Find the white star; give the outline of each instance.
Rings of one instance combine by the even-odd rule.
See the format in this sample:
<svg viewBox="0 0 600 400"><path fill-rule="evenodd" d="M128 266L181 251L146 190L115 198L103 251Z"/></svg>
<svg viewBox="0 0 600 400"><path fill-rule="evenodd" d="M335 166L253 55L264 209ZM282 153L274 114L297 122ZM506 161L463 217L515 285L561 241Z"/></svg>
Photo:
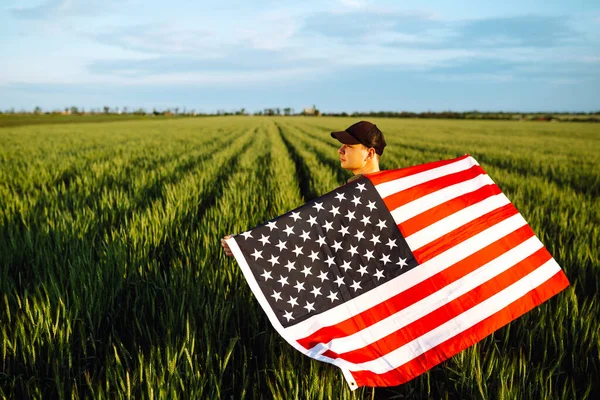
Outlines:
<svg viewBox="0 0 600 400"><path fill-rule="evenodd" d="M350 228L342 226L341 225L341 229L338 232L342 234L342 236L344 236L348 234L349 234L349 230L348 229Z"/></svg>
<svg viewBox="0 0 600 400"><path fill-rule="evenodd" d="M296 255L297 258L300 254L303 254L302 249L303 247L300 246L300 247L296 245L294 250L292 250Z"/></svg>
<svg viewBox="0 0 600 400"><path fill-rule="evenodd" d="M358 231L358 229L356 235L354 235L355 239L356 237L359 242L360 240L365 238L364 235L363 231Z"/></svg>
<svg viewBox="0 0 600 400"><path fill-rule="evenodd" d="M293 229L294 228L286 225L286 229L283 231L287 233L288 237L292 234L294 233Z"/></svg>
<svg viewBox="0 0 600 400"><path fill-rule="evenodd" d="M401 268L408 265L406 262L406 259L404 259L400 257L399 256L399 260L396 264L396 265L400 265L400 269Z"/></svg>
<svg viewBox="0 0 600 400"><path fill-rule="evenodd" d="M311 226L311 227L315 224L317 224L317 220L315 216L310 216L308 220L308 222Z"/></svg>
<svg viewBox="0 0 600 400"><path fill-rule="evenodd" d="M327 276L327 272L323 271L321 271L320 275L317 277L322 280L320 281L323 282L325 280L329 280L329 278Z"/></svg>
<svg viewBox="0 0 600 400"><path fill-rule="evenodd" d="M343 284L345 285L344 278L341 276L339 276L334 282L338 284L338 288L339 287Z"/></svg>
<svg viewBox="0 0 600 400"><path fill-rule="evenodd" d="M361 223L362 221L365 226L366 226L366 225L371 223L370 221L370 217L369 217L365 215L361 220Z"/></svg>
<svg viewBox="0 0 600 400"><path fill-rule="evenodd" d="M396 239L392 240L390 237L387 244L385 245L390 247L390 251L393 247L398 247L396 243Z"/></svg>
<svg viewBox="0 0 600 400"><path fill-rule="evenodd" d="M336 199L341 202L341 201L345 199L345 194L340 192L335 195Z"/></svg>
<svg viewBox="0 0 600 400"><path fill-rule="evenodd" d="M250 237L251 238L253 238L252 234L251 236L251 231L248 231L241 234L242 235L243 235L246 240Z"/></svg>
<svg viewBox="0 0 600 400"><path fill-rule="evenodd" d="M332 222L326 221L325 220L325 225L323 225L323 228L326 229L327 232L332 229L333 229Z"/></svg>
<svg viewBox="0 0 600 400"><path fill-rule="evenodd" d="M319 287L313 286L313 290L311 290L311 292L314 296L315 298L320 295L322 295L320 291L322 289Z"/></svg>
<svg viewBox="0 0 600 400"><path fill-rule="evenodd" d="M298 280L297 283L294 287L298 290L298 293L303 290L305 290L304 286L304 282L299 282Z"/></svg>
<svg viewBox="0 0 600 400"><path fill-rule="evenodd" d="M303 238L304 242L309 239L310 239L310 233L308 232L303 231L303 234L299 236Z"/></svg>
<svg viewBox="0 0 600 400"><path fill-rule="evenodd" d="M307 300L306 306L302 306L308 311L306 312L310 312L311 310L315 310L313 306L314 305L314 301L313 303L309 303Z"/></svg>
<svg viewBox="0 0 600 400"><path fill-rule="evenodd" d="M334 217L338 214L340 214L339 209L339 207L332 206L331 211L330 209L330 213L332 213Z"/></svg>
<svg viewBox="0 0 600 400"><path fill-rule="evenodd" d="M318 252L314 251L312 251L310 256L307 256L312 259L313 262L318 259L319 259Z"/></svg>
<svg viewBox="0 0 600 400"><path fill-rule="evenodd" d="M287 302L293 307L299 304L297 302L297 297L295 298L290 296L290 298Z"/></svg>
<svg viewBox="0 0 600 400"><path fill-rule="evenodd" d="M315 203L313 206L316 210L317 208L317 212L324 209L322 205L324 203Z"/></svg>
<svg viewBox="0 0 600 400"><path fill-rule="evenodd" d="M278 281L282 286L283 287L288 284L288 278L283 276L280 276L280 279Z"/></svg>
<svg viewBox="0 0 600 400"><path fill-rule="evenodd" d="M376 273L373 275L378 278L378 281L380 278L384 278L383 271L383 270L381 271L377 269L376 268Z"/></svg>
<svg viewBox="0 0 600 400"><path fill-rule="evenodd" d="M331 247L335 249L337 251L341 250L342 246L341 247L341 242L335 241L334 240L334 244Z"/></svg>
<svg viewBox="0 0 600 400"><path fill-rule="evenodd" d="M267 225L269 228L271 232L274 229L278 229L277 225L276 227L276 222L274 221L270 221L272 222L268 222Z"/></svg>
<svg viewBox="0 0 600 400"><path fill-rule="evenodd" d="M363 183L359 183L361 184L357 184L357 189L360 190L361 194L365 189L366 191L365 184Z"/></svg>
<svg viewBox="0 0 600 400"><path fill-rule="evenodd" d="M361 204L360 198L356 196L353 196L353 200L351 201L356 207L359 204Z"/></svg>
<svg viewBox="0 0 600 400"><path fill-rule="evenodd" d="M381 242L379 238L381 236L379 235L372 235L372 239L368 240L374 243L372 244L375 246L376 244Z"/></svg>
<svg viewBox="0 0 600 400"><path fill-rule="evenodd" d="M390 262L390 258L389 257L391 256L384 254L383 254L382 258L379 260L385 264L383 265L387 265L388 262Z"/></svg>
<svg viewBox="0 0 600 400"><path fill-rule="evenodd" d="M291 312L286 311L283 317L287 319L288 323L291 319L294 319L294 317L293 317Z"/></svg>
<svg viewBox="0 0 600 400"><path fill-rule="evenodd" d="M280 253L283 249L287 249L286 244L286 242L279 240L279 244L275 245L280 249Z"/></svg>
<svg viewBox="0 0 600 400"><path fill-rule="evenodd" d="M264 273L260 276L263 276L265 280L265 281L269 281L267 280L272 279L271 275L271 271L264 270Z"/></svg>
<svg viewBox="0 0 600 400"><path fill-rule="evenodd" d="M356 219L355 214L355 212L353 211L349 211L349 209L345 217L348 218L349 222L350 222L354 219Z"/></svg>
<svg viewBox="0 0 600 400"><path fill-rule="evenodd" d="M262 242L263 246L267 243L269 243L270 245L269 237L265 237L264 235L260 235L262 236L260 240L259 238L259 241Z"/></svg>
<svg viewBox="0 0 600 400"><path fill-rule="evenodd" d="M301 219L300 214L299 212L292 212L290 216L290 217L294 219L294 223L295 222L299 219Z"/></svg>
<svg viewBox="0 0 600 400"><path fill-rule="evenodd" d="M325 237L323 236L319 236L318 240L317 238L317 244L318 242L320 246L321 246L326 244L325 239Z"/></svg>
<svg viewBox="0 0 600 400"><path fill-rule="evenodd" d="M379 222L376 226L380 228L380 230L383 230L383 228L386 228L386 222L383 220L379 220Z"/></svg>
<svg viewBox="0 0 600 400"><path fill-rule="evenodd" d="M345 261L340 267L340 268L344 268L344 269L346 273L348 269L351 269L350 263L349 261Z"/></svg>
<svg viewBox="0 0 600 400"><path fill-rule="evenodd" d="M373 253L373 251L367 251L366 254L362 255L367 258L368 258L369 262L371 258L374 258Z"/></svg>
<svg viewBox="0 0 600 400"><path fill-rule="evenodd" d="M338 300L337 293L335 293L331 291L330 290L330 295L326 296L331 300L332 303L334 300Z"/></svg>
<svg viewBox="0 0 600 400"><path fill-rule="evenodd" d="M288 269L288 272L291 272L291 270L295 270L296 269L294 265L295 265L295 262L293 262L290 260L284 267Z"/></svg>
<svg viewBox="0 0 600 400"><path fill-rule="evenodd" d="M361 266L358 270L358 271L361 275L361 278L364 274L368 273L367 269L367 265L363 265L365 266Z"/></svg>
<svg viewBox="0 0 600 400"><path fill-rule="evenodd" d="M359 289L361 289L360 282L354 281L353 279L353 283L354 284L350 285L355 291L355 292Z"/></svg>
<svg viewBox="0 0 600 400"><path fill-rule="evenodd" d="M267 261L269 262L274 266L275 264L279 264L278 257L279 259L279 256L275 257L273 254L270 259Z"/></svg>
<svg viewBox="0 0 600 400"><path fill-rule="evenodd" d="M369 201L367 207L371 210L369 211L373 211L374 208L376 208L375 202L373 201Z"/></svg>
<svg viewBox="0 0 600 400"><path fill-rule="evenodd" d="M258 251L256 248L253 254L250 254L255 257L255 261L259 258L263 258L261 254L262 254L262 251Z"/></svg>
<svg viewBox="0 0 600 400"><path fill-rule="evenodd" d="M281 293L281 292L274 291L272 295L270 296L273 297L275 300L276 303L278 300L282 300Z"/></svg>
<svg viewBox="0 0 600 400"><path fill-rule="evenodd" d="M357 250L358 246L352 246L351 244L350 248L351 249L347 251L353 256L359 252Z"/></svg>
<svg viewBox="0 0 600 400"><path fill-rule="evenodd" d="M330 256L330 258L329 256L325 262L330 268L333 265L335 265L334 257L332 256Z"/></svg>
<svg viewBox="0 0 600 400"><path fill-rule="evenodd" d="M303 270L302 269L302 273L305 275L305 279L309 274L312 275L311 270L311 268L306 266L305 266Z"/></svg>

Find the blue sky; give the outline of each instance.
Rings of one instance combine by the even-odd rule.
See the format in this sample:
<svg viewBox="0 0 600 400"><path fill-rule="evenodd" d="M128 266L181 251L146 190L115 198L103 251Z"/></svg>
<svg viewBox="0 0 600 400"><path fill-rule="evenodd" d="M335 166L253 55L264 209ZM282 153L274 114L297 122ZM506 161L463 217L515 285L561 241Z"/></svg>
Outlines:
<svg viewBox="0 0 600 400"><path fill-rule="evenodd" d="M244 108L251 112L268 107L292 107L297 110L313 105L327 112L384 110L431 111L453 110L554 111L600 111L600 1L522 1L485 2L473 1L378 1L374 0L284 1L103 0L3 0L0 10L0 109L64 108L73 105L90 109L104 106L138 108L184 107L206 112Z"/></svg>

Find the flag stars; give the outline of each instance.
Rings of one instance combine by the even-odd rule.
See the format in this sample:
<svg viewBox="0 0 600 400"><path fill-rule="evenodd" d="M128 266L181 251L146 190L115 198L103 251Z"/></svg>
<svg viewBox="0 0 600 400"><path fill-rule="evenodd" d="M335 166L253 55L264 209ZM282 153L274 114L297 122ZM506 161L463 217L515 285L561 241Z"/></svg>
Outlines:
<svg viewBox="0 0 600 400"><path fill-rule="evenodd" d="M346 215L345 216L349 221L350 222L354 219L356 219L355 215L355 211L348 211Z"/></svg>
<svg viewBox="0 0 600 400"><path fill-rule="evenodd" d="M302 236L301 234L300 237L302 237L304 242L305 242L305 241L310 239L310 233L303 230Z"/></svg>
<svg viewBox="0 0 600 400"><path fill-rule="evenodd" d="M362 289L360 285L360 282L358 282L353 280L353 284L351 285L350 285L355 291L355 292L360 289Z"/></svg>
<svg viewBox="0 0 600 400"><path fill-rule="evenodd" d="M304 282L301 282L297 281L297 284L294 286L297 290L299 294L302 290L305 290L304 286Z"/></svg>
<svg viewBox="0 0 600 400"><path fill-rule="evenodd" d="M325 225L323 225L323 228L326 229L327 232L329 232L329 230L333 229L333 225L332 222L328 221L325 221Z"/></svg>
<svg viewBox="0 0 600 400"><path fill-rule="evenodd" d="M241 234L246 240L249 238L253 238L252 234L251 236L251 231L248 231Z"/></svg>
<svg viewBox="0 0 600 400"><path fill-rule="evenodd" d="M274 291L272 295L270 296L273 297L275 300L276 303L278 300L282 300L281 293L281 292Z"/></svg>
<svg viewBox="0 0 600 400"><path fill-rule="evenodd" d="M263 271L265 272L261 275L261 277L262 275L266 282L267 281L270 279L272 279L271 274L273 272L265 270Z"/></svg>
<svg viewBox="0 0 600 400"><path fill-rule="evenodd" d="M317 210L317 212L324 209L322 201L321 203L316 203L312 206Z"/></svg>
<svg viewBox="0 0 600 400"><path fill-rule="evenodd" d="M369 250L368 250L363 256L367 258L370 262L371 258L374 258L373 253L373 251Z"/></svg>
<svg viewBox="0 0 600 400"><path fill-rule="evenodd" d="M371 224L370 219L371 218L366 215L364 215L362 219L361 220L361 221L364 225L365 227L367 224Z"/></svg>
<svg viewBox="0 0 600 400"><path fill-rule="evenodd" d="M367 267L367 265L363 265L362 267L361 265L357 272L361 274L361 278L364 274L368 274Z"/></svg>
<svg viewBox="0 0 600 400"><path fill-rule="evenodd" d="M366 206L371 212L376 208L375 201L369 201L367 205Z"/></svg>
<svg viewBox="0 0 600 400"><path fill-rule="evenodd" d="M294 250L292 252L296 254L296 258L297 257L302 254L303 254L302 249L303 247L302 246L298 246L296 245Z"/></svg>
<svg viewBox="0 0 600 400"><path fill-rule="evenodd" d="M375 272L374 276L377 277L378 281L382 278L384 278L383 270L379 271L381 270L376 269L376 274Z"/></svg>
<svg viewBox="0 0 600 400"><path fill-rule="evenodd" d="M314 306L314 302L312 303L310 303L307 301L305 306L303 306L307 311L308 312L313 311L315 310Z"/></svg>
<svg viewBox="0 0 600 400"><path fill-rule="evenodd" d="M290 216L290 217L294 219L294 223L295 222L299 219L301 219L300 214L299 212L292 212Z"/></svg>
<svg viewBox="0 0 600 400"><path fill-rule="evenodd" d="M292 313L288 311L286 311L283 317L286 318L288 322L291 320L295 319L294 318L292 315Z"/></svg>
<svg viewBox="0 0 600 400"><path fill-rule="evenodd" d="M335 265L335 257L331 256L328 256L326 261L325 262L330 268L333 265Z"/></svg>
<svg viewBox="0 0 600 400"><path fill-rule="evenodd" d="M329 278L327 276L327 272L325 271L321 271L321 272L318 277L321 281L322 282L324 282L324 280L329 280Z"/></svg>
<svg viewBox="0 0 600 400"><path fill-rule="evenodd" d="M268 243L270 244L269 238L268 236L266 237L265 235L261 235L261 239L258 240L263 243L261 244L264 246L266 246L264 245Z"/></svg>
<svg viewBox="0 0 600 400"><path fill-rule="evenodd" d="M341 192L340 192L335 195L335 197L336 199L341 202L341 201L346 199L345 196L345 194Z"/></svg>
<svg viewBox="0 0 600 400"><path fill-rule="evenodd" d="M275 246L279 248L280 252L284 250L282 249L287 249L286 244L286 242L284 241L279 240L279 243Z"/></svg>
<svg viewBox="0 0 600 400"><path fill-rule="evenodd" d="M333 302L334 300L338 300L337 293L337 292L330 291L330 294L326 297L328 298Z"/></svg>
<svg viewBox="0 0 600 400"><path fill-rule="evenodd" d="M339 214L340 214L339 209L339 207L333 206L332 206L331 210L329 212L333 214L334 217Z"/></svg>
<svg viewBox="0 0 600 400"><path fill-rule="evenodd" d="M392 240L391 238L387 240L389 241L388 242L386 245L387 247L388 245L391 251L394 247L398 247L398 245L396 243L396 239Z"/></svg>
<svg viewBox="0 0 600 400"><path fill-rule="evenodd" d="M364 232L362 231L357 230L356 234L353 236L358 239L357 240L359 243L361 239L365 239Z"/></svg>
<svg viewBox="0 0 600 400"><path fill-rule="evenodd" d="M313 286L313 288L310 293L312 293L315 298L321 295L321 288L319 287Z"/></svg>
<svg viewBox="0 0 600 400"><path fill-rule="evenodd" d="M351 255L352 256L356 255L358 253L357 248L358 250L358 246L353 246L351 245L349 250L348 251Z"/></svg>
<svg viewBox="0 0 600 400"><path fill-rule="evenodd" d="M278 257L279 259L279 256L275 257L277 256L272 255L270 259L267 261L269 262L274 266L275 264L279 264Z"/></svg>
<svg viewBox="0 0 600 400"><path fill-rule="evenodd" d="M385 254L383 254L381 259L379 260L385 264L383 265L387 265L387 263L391 262L390 260L390 256Z"/></svg>
<svg viewBox="0 0 600 400"><path fill-rule="evenodd" d="M320 246L322 246L326 244L325 239L325 237L323 236L319 236L316 242L319 243Z"/></svg>
<svg viewBox="0 0 600 400"><path fill-rule="evenodd" d="M338 232L342 234L342 238L343 237L349 234L349 228L347 227L341 226L341 228Z"/></svg>
<svg viewBox="0 0 600 400"><path fill-rule="evenodd" d="M357 184L357 187L356 187L361 193L365 190L366 190L365 184L363 183Z"/></svg>
<svg viewBox="0 0 600 400"><path fill-rule="evenodd" d="M310 216L307 221L311 226L311 227L316 224L317 224L317 218L314 216Z"/></svg>
<svg viewBox="0 0 600 400"><path fill-rule="evenodd" d="M262 252L264 251L260 250L262 251L258 251L256 248L254 252L254 253L250 254L254 257L255 257L255 261L259 259L257 258L263 258L262 256Z"/></svg>
<svg viewBox="0 0 600 400"><path fill-rule="evenodd" d="M305 279L308 275L312 275L311 268L307 266L306 265L302 271L301 272L305 275Z"/></svg>
<svg viewBox="0 0 600 400"><path fill-rule="evenodd" d="M288 273L296 269L295 266L295 262L293 262L290 260L284 267L288 269Z"/></svg>
<svg viewBox="0 0 600 400"><path fill-rule="evenodd" d="M341 285L345 285L344 278L341 276L340 276L334 281L338 286L339 288Z"/></svg>
<svg viewBox="0 0 600 400"><path fill-rule="evenodd" d="M380 228L380 230L384 230L382 229L386 228L386 222L383 220L379 220L378 224L376 226Z"/></svg>
<svg viewBox="0 0 600 400"><path fill-rule="evenodd" d="M355 196L353 196L353 200L351 200L352 204L353 202L355 207L359 205L360 204L362 204L359 197Z"/></svg>
<svg viewBox="0 0 600 400"><path fill-rule="evenodd" d="M290 299L286 302L292 307L293 309L293 307L298 305L297 301L297 297L291 297L290 295Z"/></svg>
<svg viewBox="0 0 600 400"><path fill-rule="evenodd" d="M409 265L406 263L406 259L404 259L400 257L399 256L399 261L395 264L398 265L399 265L402 270L402 267Z"/></svg>
<svg viewBox="0 0 600 400"><path fill-rule="evenodd" d="M293 229L294 228L286 225L286 229L283 231L287 233L288 237L294 233Z"/></svg>
<svg viewBox="0 0 600 400"><path fill-rule="evenodd" d="M288 281L288 277L280 276L280 279L278 281L281 285L283 288L284 286L289 284Z"/></svg>
<svg viewBox="0 0 600 400"><path fill-rule="evenodd" d="M335 249L337 251L341 250L342 249L341 242L335 241L334 240L334 244L331 247Z"/></svg>
<svg viewBox="0 0 600 400"><path fill-rule="evenodd" d="M350 265L350 262L349 261L345 261L340 267L341 268L343 268L346 273L349 270L347 269L352 269Z"/></svg>
<svg viewBox="0 0 600 400"><path fill-rule="evenodd" d="M275 221L271 221L267 223L267 226L270 230L271 231L274 229L280 229L276 226L276 222Z"/></svg>
<svg viewBox="0 0 600 400"><path fill-rule="evenodd" d="M317 251L312 251L310 256L308 256L313 262L317 260L318 259L320 259Z"/></svg>
<svg viewBox="0 0 600 400"><path fill-rule="evenodd" d="M378 243L381 243L380 238L379 240L380 235L372 235L372 238L368 240L372 242L374 246Z"/></svg>

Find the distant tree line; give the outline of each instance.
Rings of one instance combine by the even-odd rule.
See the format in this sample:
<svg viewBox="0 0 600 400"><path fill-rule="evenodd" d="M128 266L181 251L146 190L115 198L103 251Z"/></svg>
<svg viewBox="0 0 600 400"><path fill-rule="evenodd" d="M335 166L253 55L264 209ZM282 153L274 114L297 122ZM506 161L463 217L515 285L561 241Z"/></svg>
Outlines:
<svg viewBox="0 0 600 400"><path fill-rule="evenodd" d="M462 112L448 111L435 112L429 111L420 113L404 111L383 111L327 113L322 112L314 105L310 108L305 108L297 114L292 107L281 107L266 108L249 113L245 108L230 110L219 109L215 112L209 113L178 107L159 109L153 108L151 112L143 108L131 109L127 107L115 107L105 106L101 108L94 108L86 109L73 106L62 109L48 110L44 111L40 106L36 107L31 111L23 110L17 111L13 108L4 111L0 110L0 114L19 115L133 115L144 116L148 115L159 116L244 116L250 115L263 116L321 116L361 118L366 117L389 118L457 119L474 120L510 120L564 122L600 122L600 111L590 112L535 112L531 113L511 112L483 112L475 110Z"/></svg>

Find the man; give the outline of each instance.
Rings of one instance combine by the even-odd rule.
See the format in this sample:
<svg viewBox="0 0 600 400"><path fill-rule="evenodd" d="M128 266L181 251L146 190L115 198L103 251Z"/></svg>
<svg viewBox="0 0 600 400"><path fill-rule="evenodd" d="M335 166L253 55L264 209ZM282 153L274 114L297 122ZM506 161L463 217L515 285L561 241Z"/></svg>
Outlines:
<svg viewBox="0 0 600 400"><path fill-rule="evenodd" d="M335 138L343 144L338 150L341 167L353 173L353 175L347 182L347 184L359 178L363 175L380 171L379 164L380 157L383 153L386 143L383 134L376 125L366 121L361 121L352 125L343 131L331 132L331 137ZM233 255L225 240L232 236L228 235L221 239L221 243L227 256Z"/></svg>

